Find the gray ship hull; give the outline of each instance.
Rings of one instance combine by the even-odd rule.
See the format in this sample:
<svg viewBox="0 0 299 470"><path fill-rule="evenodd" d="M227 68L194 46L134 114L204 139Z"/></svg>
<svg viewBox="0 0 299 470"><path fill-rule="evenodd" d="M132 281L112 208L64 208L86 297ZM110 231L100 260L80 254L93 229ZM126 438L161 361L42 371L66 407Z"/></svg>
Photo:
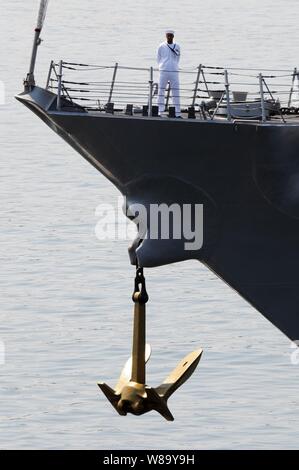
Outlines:
<svg viewBox="0 0 299 470"><path fill-rule="evenodd" d="M291 123L256 123L217 121L183 120L89 113L79 108L56 110L56 95L36 87L29 93L20 94L17 98L37 115L115 185L127 199L127 206L137 202L147 207L151 204L204 204L204 246L196 251L185 251L185 240L137 240L130 250L131 262L142 267L153 267L193 259L201 261L234 289L292 340L299 340L299 125Z"/></svg>

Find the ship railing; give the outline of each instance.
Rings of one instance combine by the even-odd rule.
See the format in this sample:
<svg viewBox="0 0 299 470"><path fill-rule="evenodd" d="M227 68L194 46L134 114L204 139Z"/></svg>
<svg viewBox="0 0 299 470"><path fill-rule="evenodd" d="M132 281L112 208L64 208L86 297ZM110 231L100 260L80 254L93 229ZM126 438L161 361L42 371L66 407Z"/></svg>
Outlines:
<svg viewBox="0 0 299 470"><path fill-rule="evenodd" d="M261 71L257 68L233 68L216 67L200 64L197 68L180 70L180 89L171 88L169 83L165 95L165 108L172 116L174 112L171 103L171 97L180 96L182 111L186 111L190 117L213 120L221 117L229 121L239 119L257 119L265 122L273 116L278 116L285 122L284 114L299 114L299 72L296 67L292 70L284 69L277 70L271 69L265 69ZM132 114L142 113L144 115L154 116L158 115L157 102L158 97L159 69L152 67L147 68L123 66L118 63L108 66L61 61L57 62L51 62L47 80L46 88L57 93L57 109L61 110L69 105L81 107L88 111L99 111L113 113L117 111Z"/></svg>

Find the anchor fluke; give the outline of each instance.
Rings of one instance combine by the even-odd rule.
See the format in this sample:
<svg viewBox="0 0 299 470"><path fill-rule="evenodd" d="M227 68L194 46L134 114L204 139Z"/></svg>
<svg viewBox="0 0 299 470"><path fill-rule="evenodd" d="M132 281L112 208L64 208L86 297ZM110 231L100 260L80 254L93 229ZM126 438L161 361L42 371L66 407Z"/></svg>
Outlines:
<svg viewBox="0 0 299 470"><path fill-rule="evenodd" d="M160 386L156 388L157 393L167 401L171 395L191 377L195 370L203 354L203 350L199 349L191 353L184 358L177 366Z"/></svg>
<svg viewBox="0 0 299 470"><path fill-rule="evenodd" d="M135 304L134 315L133 350L132 356L125 365L115 389L110 388L106 383L98 383L98 385L107 398L118 413L123 416L129 413L139 416L154 410L161 414L167 421L173 421L174 418L168 407L167 402L171 395L191 377L195 370L203 354L203 349L196 350L185 357L169 375L161 385L156 388L146 386L146 364L150 358L151 354L151 347L145 344L145 317L146 311L145 307L148 300L143 273L143 269L137 269L137 274L135 282L135 290L133 296L133 300Z"/></svg>
<svg viewBox="0 0 299 470"><path fill-rule="evenodd" d="M118 408L117 410L117 405L119 401L119 395L116 394L114 390L105 383L98 383L99 388L100 388L106 397L110 402L115 409L119 412ZM118 414L122 414L124 413L120 413Z"/></svg>

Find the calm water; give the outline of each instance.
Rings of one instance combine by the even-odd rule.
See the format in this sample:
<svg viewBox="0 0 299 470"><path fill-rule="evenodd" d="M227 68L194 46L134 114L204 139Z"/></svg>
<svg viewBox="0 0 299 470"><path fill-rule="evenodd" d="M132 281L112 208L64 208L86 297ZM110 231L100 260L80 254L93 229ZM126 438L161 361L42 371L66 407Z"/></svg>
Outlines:
<svg viewBox="0 0 299 470"><path fill-rule="evenodd" d="M94 235L96 206L102 202L117 202L118 193L105 179L33 115L14 101L13 95L21 90L22 80L28 67L37 0L2 0L0 19L1 49L0 76L7 88L6 106L0 106L1 183L0 188L1 217L0 274L1 304L1 340L6 345L6 364L0 367L0 448L45 449L159 448L198 449L298 448L299 412L299 367L290 363L290 342L234 292L196 261L148 271L148 286L151 299L148 317L148 338L154 348L149 370L149 385L157 385L185 354L201 345L206 351L196 374L169 402L177 421L168 423L155 413L141 418L117 416L97 389L96 382L101 379L113 385L130 351L132 308L130 299L134 272L128 263L127 242L99 242ZM165 27L174 27L184 52L182 66L190 67L199 63L228 65L293 67L298 64L299 31L298 26L299 5L297 0L186 0L177 4L167 0L138 1L124 0L107 1L51 0L38 67L39 82L44 83L51 58L112 64L117 58L122 64L147 66L154 60L156 48Z"/></svg>

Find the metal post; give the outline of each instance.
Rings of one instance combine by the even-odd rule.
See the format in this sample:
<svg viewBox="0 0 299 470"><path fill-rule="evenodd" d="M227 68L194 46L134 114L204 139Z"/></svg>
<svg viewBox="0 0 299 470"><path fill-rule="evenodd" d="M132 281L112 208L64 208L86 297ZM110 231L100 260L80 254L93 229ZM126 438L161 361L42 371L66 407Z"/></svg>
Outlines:
<svg viewBox="0 0 299 470"><path fill-rule="evenodd" d="M210 96L210 92L206 79L203 69L202 71L202 75L206 89L209 96Z"/></svg>
<svg viewBox="0 0 299 470"><path fill-rule="evenodd" d="M40 37L44 22L47 8L48 0L41 0L39 10L37 24L35 31L32 51L30 65L26 80L25 81L25 89L35 86L35 81L34 74L37 56L38 47L41 43Z"/></svg>
<svg viewBox="0 0 299 470"><path fill-rule="evenodd" d="M292 84L289 97L288 106L289 107L291 106L294 89L294 86L296 77L296 75L298 79L298 76L297 69L295 66L293 73L292 80Z"/></svg>
<svg viewBox="0 0 299 470"><path fill-rule="evenodd" d="M57 110L60 111L61 109L61 105L62 89L62 85L63 67L63 62L62 59L59 63L58 83L58 87L57 104Z"/></svg>
<svg viewBox="0 0 299 470"><path fill-rule="evenodd" d="M273 104L274 103L275 105L276 101L266 81L265 80L264 78L263 80L263 84L265 85L267 92L270 96L272 100ZM279 111L281 118L284 123L286 123L286 122L281 111L281 107L279 110Z"/></svg>
<svg viewBox="0 0 299 470"><path fill-rule="evenodd" d="M149 98L148 107L149 105L148 114L150 116L152 116L153 96L153 82L154 84L153 77L153 67L151 67L150 70L149 91Z"/></svg>
<svg viewBox="0 0 299 470"><path fill-rule="evenodd" d="M116 63L114 69L113 76L111 84L110 92L109 96L108 103L111 103L113 93L116 79L117 72L118 70L118 63Z"/></svg>
<svg viewBox="0 0 299 470"><path fill-rule="evenodd" d="M214 120L214 118L216 115L224 99L224 97L226 93L227 92L223 92L223 93L220 100L219 101L211 117L211 120Z"/></svg>
<svg viewBox="0 0 299 470"><path fill-rule="evenodd" d="M50 88L49 87L52 73L54 61L52 60L50 64L49 72L48 74L46 86L46 89Z"/></svg>
<svg viewBox="0 0 299 470"><path fill-rule="evenodd" d="M262 119L263 122L266 122L267 119L266 118L265 101L264 96L263 76L260 72L259 77L259 81L260 91L261 101Z"/></svg>
<svg viewBox="0 0 299 470"><path fill-rule="evenodd" d="M196 106L195 105L196 100L197 96L198 88L201 75L202 71L202 64L200 64L198 68L197 78L196 79L194 93L192 103L192 107Z"/></svg>
<svg viewBox="0 0 299 470"><path fill-rule="evenodd" d="M29 71L27 76L26 83L30 87L35 85L35 82L34 73L36 61L38 48L41 42L40 38L41 30L36 28L35 32L33 45L31 58Z"/></svg>
<svg viewBox="0 0 299 470"><path fill-rule="evenodd" d="M229 84L228 73L226 69L224 73L225 75L225 86L226 92L227 110L227 117L228 121L231 121L231 114L230 99L230 95Z"/></svg>

